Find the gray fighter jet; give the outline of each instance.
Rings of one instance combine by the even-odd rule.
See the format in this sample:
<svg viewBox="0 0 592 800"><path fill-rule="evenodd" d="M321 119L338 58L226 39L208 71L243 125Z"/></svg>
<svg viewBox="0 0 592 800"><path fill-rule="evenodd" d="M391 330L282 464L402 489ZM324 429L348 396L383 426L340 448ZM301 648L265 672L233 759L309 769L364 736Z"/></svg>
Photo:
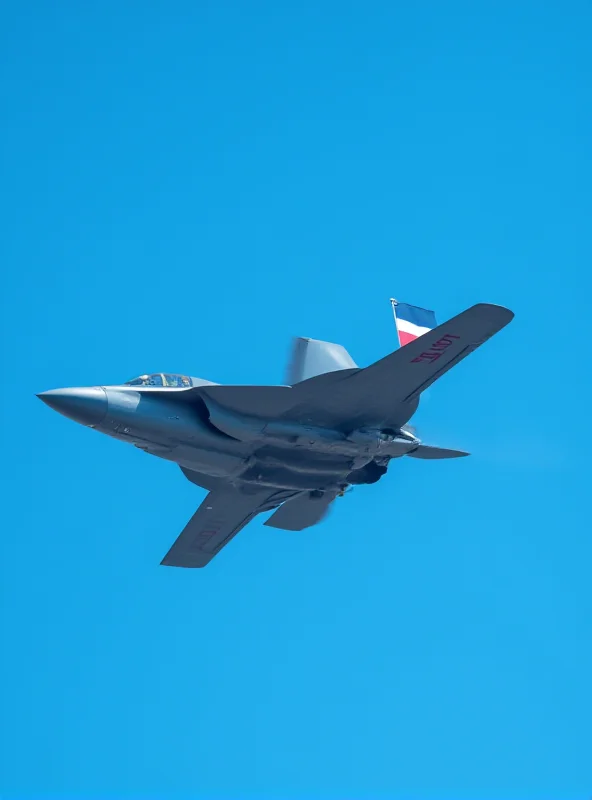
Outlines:
<svg viewBox="0 0 592 800"><path fill-rule="evenodd" d="M286 530L302 530L322 520L333 501L352 485L375 483L386 473L390 460L404 456L423 459L440 459L469 455L423 444L407 424L418 407L420 394L442 375L511 321L513 313L504 307L479 303L368 367L359 369L342 345L304 338L295 340L286 386L218 385L203 379L160 373L142 376L121 385L57 389L37 395L50 407L73 420L177 464L188 479L209 492L161 563L168 566L203 567L258 513L274 511L264 524Z"/></svg>

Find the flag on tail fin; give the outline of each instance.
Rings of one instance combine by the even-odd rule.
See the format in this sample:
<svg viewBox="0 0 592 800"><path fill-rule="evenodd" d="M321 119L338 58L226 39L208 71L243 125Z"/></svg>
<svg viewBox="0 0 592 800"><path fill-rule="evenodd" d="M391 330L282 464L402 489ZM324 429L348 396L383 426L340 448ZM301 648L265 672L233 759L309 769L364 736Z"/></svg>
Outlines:
<svg viewBox="0 0 592 800"><path fill-rule="evenodd" d="M404 303L400 303L391 298L392 307L400 345L403 346L413 341L422 335L437 327L436 317L433 311Z"/></svg>

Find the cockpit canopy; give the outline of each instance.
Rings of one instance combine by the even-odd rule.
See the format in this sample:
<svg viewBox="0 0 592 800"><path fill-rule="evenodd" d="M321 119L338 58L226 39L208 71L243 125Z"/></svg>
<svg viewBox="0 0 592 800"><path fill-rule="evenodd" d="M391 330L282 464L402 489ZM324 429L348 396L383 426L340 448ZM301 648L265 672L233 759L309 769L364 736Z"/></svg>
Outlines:
<svg viewBox="0 0 592 800"><path fill-rule="evenodd" d="M193 385L190 377L178 374L158 373L153 373L140 376L125 383L126 386L150 386L161 387L184 388L189 388Z"/></svg>

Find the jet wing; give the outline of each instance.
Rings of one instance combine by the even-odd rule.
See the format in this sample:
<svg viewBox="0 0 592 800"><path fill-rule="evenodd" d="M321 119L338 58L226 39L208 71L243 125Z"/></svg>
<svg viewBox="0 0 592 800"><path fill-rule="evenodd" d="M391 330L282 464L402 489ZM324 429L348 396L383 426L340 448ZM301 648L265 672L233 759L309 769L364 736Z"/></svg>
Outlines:
<svg viewBox="0 0 592 800"><path fill-rule="evenodd" d="M241 529L259 513L275 508L285 497L285 493L267 490L252 493L228 485L210 491L162 561L161 565L193 568L204 567Z"/></svg>
<svg viewBox="0 0 592 800"><path fill-rule="evenodd" d="M299 531L316 524L324 518L328 511L330 505L337 496L337 492L327 491L319 496L309 493L297 496L283 503L264 524L267 526L286 530Z"/></svg>
<svg viewBox="0 0 592 800"><path fill-rule="evenodd" d="M477 304L429 332L366 368L354 371L335 372L311 378L292 387L294 404L282 414L284 418L305 420L308 424L348 427L359 425L399 427L408 421L417 408L420 393L511 321L514 315L509 309L491 304Z"/></svg>

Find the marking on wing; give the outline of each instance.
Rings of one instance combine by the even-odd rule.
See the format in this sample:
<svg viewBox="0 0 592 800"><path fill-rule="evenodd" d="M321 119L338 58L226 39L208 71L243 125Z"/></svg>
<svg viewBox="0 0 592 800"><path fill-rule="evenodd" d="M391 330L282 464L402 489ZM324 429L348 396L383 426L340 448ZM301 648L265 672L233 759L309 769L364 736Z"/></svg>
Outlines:
<svg viewBox="0 0 592 800"><path fill-rule="evenodd" d="M225 523L226 520L219 518L208 519L206 525L208 526L199 530L196 534L193 541L193 549L201 550L203 545L215 536L219 534L220 530ZM210 513L212 510L212 506L206 506L205 511Z"/></svg>
<svg viewBox="0 0 592 800"><path fill-rule="evenodd" d="M431 344L428 350L423 352L416 358L412 359L410 363L429 362L433 362L439 359L444 352L454 343L454 340L458 340L462 337L452 334L446 334L435 342Z"/></svg>

